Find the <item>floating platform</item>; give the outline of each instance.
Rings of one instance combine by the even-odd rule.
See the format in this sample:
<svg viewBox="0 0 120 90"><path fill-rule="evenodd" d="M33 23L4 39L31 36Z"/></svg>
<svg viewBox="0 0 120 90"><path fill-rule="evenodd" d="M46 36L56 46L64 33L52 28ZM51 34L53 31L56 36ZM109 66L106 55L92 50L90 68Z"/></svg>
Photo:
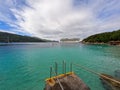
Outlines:
<svg viewBox="0 0 120 90"><path fill-rule="evenodd" d="M77 75L76 76L74 72L68 72L70 73L63 74L53 77L46 79L46 84L44 90L90 90L90 89Z"/></svg>

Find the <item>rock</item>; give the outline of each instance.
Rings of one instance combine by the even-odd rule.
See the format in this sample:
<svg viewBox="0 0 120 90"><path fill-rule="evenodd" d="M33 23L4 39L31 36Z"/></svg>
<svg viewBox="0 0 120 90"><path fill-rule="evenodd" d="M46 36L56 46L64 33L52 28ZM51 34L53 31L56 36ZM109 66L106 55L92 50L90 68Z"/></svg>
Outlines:
<svg viewBox="0 0 120 90"><path fill-rule="evenodd" d="M120 80L118 78L110 76L110 75L105 74L101 74L100 79L104 88L106 89L104 90L120 90L120 83L117 83L120 82ZM116 73L118 74L117 71ZM115 82L116 80L117 82ZM113 80L114 80L114 81L113 82Z"/></svg>
<svg viewBox="0 0 120 90"><path fill-rule="evenodd" d="M115 73L115 77L119 79L120 79L120 70L116 70Z"/></svg>
<svg viewBox="0 0 120 90"><path fill-rule="evenodd" d="M90 90L90 89L78 76L73 73L65 76L63 76L58 78L64 89L65 90ZM55 80L55 84L52 86L48 83L46 81L46 85L44 90L62 90L57 80L58 79L53 79Z"/></svg>

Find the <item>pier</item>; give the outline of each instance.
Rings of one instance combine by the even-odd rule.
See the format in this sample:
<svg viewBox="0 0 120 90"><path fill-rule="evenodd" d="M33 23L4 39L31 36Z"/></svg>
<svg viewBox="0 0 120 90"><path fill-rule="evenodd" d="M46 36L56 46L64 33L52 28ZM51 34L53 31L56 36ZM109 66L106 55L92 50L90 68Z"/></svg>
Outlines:
<svg viewBox="0 0 120 90"><path fill-rule="evenodd" d="M109 90L120 90L120 80L113 77L109 75L101 73L98 73L90 69L79 64L71 63L69 69L70 71L66 73L66 62L63 61L62 70L64 71L62 71L63 73L62 74L58 74L58 65L55 61L54 69L53 67L50 67L50 77L45 80L46 83L45 86L44 90L90 90L90 87L87 86L73 71L73 65L81 69L85 69L84 70L94 74L98 76L99 76L100 79L105 89L107 90L111 89Z"/></svg>

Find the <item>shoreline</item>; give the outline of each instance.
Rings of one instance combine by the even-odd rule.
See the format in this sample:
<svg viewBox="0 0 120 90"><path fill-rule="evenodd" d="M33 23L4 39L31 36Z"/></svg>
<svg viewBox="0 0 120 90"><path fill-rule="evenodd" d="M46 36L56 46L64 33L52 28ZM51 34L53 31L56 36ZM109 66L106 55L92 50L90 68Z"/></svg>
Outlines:
<svg viewBox="0 0 120 90"><path fill-rule="evenodd" d="M116 46L120 46L120 41L111 41L106 43L102 42L87 42L83 41L80 43L84 44L88 44L93 45L91 44L96 45L109 45Z"/></svg>

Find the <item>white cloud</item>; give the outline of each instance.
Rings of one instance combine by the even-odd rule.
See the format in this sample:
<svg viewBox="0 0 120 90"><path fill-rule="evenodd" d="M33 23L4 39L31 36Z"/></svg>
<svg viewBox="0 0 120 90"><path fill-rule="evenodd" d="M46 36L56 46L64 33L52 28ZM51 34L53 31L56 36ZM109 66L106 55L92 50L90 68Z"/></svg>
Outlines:
<svg viewBox="0 0 120 90"><path fill-rule="evenodd" d="M77 6L72 3L76 1L74 0L26 0L26 2L29 7L25 6L20 9L18 9L14 7L10 8L10 10L17 19L18 20L14 23L10 23L10 25L16 27L20 30L30 33L41 38L51 39L55 39L58 40L61 38L72 38L77 37L82 39L88 36L96 33L109 31L114 30L120 28L120 16L119 18L120 12L120 1L116 0L75 0L80 2ZM16 5L17 1L15 0L13 0ZM11 6L13 6L13 3L11 3ZM1 18L4 15L0 15ZM8 18L5 20L9 20ZM9 1L11 0L7 0Z"/></svg>
<svg viewBox="0 0 120 90"><path fill-rule="evenodd" d="M93 16L91 12L90 12L88 8L82 8L78 10L74 8L72 0L52 0L51 2L48 0L37 0L35 1L30 1L29 3L31 7L32 5L32 9L30 8L25 8L23 13L22 11L22 16L20 17L23 17L24 21L21 21L21 20L18 22L21 27L25 30L26 30L31 33L43 38L59 39L65 37L76 37L76 33L77 35L80 31L81 30L76 30L75 28L79 29L81 26L79 25L84 25L84 26L81 27L85 27L85 25L85 24L89 24L93 22L89 21ZM82 23L86 21L88 22L84 23ZM17 13L19 12L14 12ZM19 16L18 19L20 18Z"/></svg>

